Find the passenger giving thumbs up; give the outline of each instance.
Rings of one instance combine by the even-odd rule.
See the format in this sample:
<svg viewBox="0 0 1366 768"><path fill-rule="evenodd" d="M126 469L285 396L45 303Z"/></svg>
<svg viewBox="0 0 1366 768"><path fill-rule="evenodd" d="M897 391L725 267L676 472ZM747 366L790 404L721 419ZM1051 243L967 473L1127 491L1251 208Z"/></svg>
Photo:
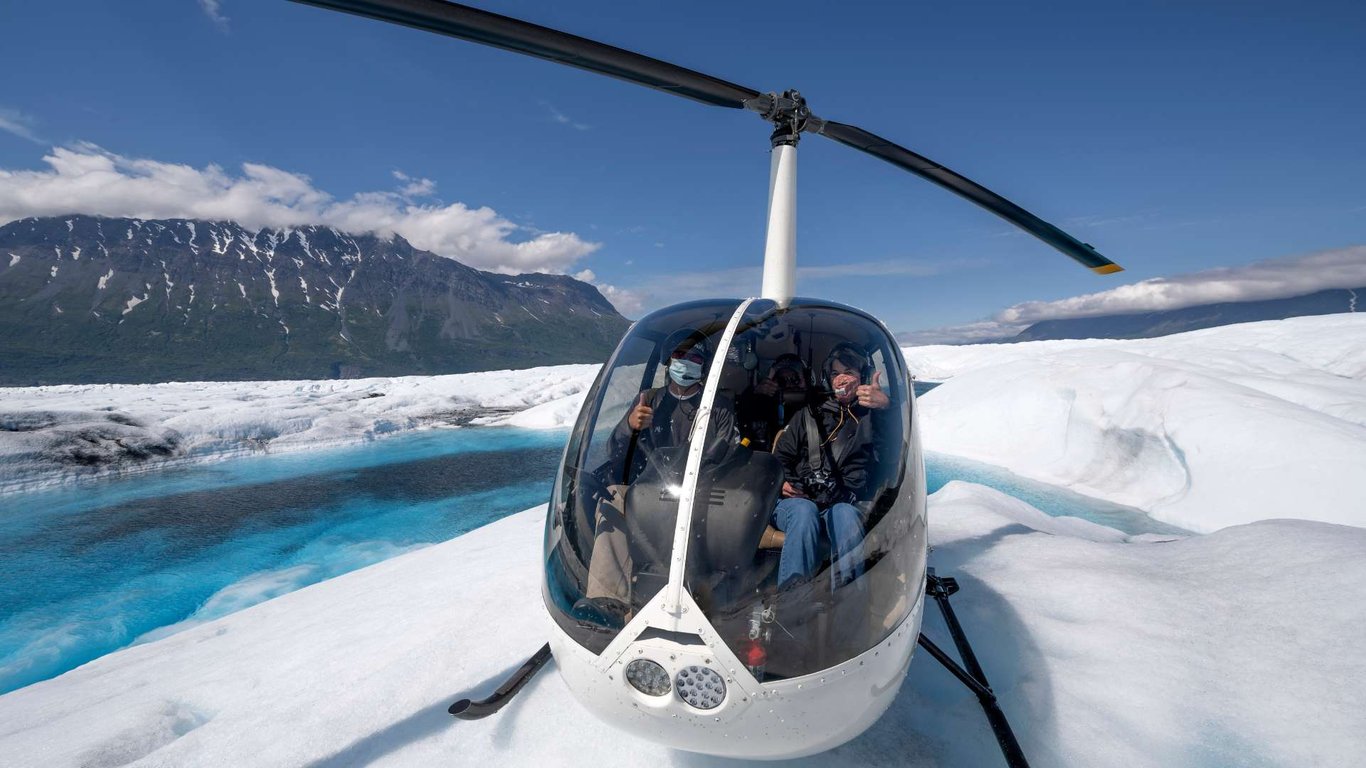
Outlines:
<svg viewBox="0 0 1366 768"><path fill-rule="evenodd" d="M648 393L642 392L637 402L632 409L628 417L628 424L631 429L637 431L644 429L650 426L652 422L653 410L646 403Z"/></svg>

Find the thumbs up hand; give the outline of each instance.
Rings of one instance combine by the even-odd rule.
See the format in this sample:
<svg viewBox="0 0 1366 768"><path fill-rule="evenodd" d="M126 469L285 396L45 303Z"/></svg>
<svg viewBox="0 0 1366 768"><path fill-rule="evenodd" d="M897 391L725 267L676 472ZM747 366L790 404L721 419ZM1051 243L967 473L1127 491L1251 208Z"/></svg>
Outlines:
<svg viewBox="0 0 1366 768"><path fill-rule="evenodd" d="M652 424L653 410L646 403L647 395L642 391L637 402L632 409L628 417L628 424L632 430L638 431L648 427Z"/></svg>
<svg viewBox="0 0 1366 768"><path fill-rule="evenodd" d="M890 406L890 399L880 386L881 371L874 371L871 384L859 386L856 391L858 402L861 406L872 409L881 409Z"/></svg>

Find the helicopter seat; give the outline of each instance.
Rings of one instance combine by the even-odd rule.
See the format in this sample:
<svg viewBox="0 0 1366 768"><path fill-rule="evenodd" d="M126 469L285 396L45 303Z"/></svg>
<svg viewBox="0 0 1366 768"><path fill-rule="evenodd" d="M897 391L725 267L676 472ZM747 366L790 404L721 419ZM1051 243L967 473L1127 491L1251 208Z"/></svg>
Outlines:
<svg viewBox="0 0 1366 768"><path fill-rule="evenodd" d="M726 461L703 472L695 496L689 563L689 581L717 584L723 581L754 581L755 555L781 488L782 470L777 458L762 452L739 450ZM638 478L626 490L624 515L632 554L632 596L653 596L668 579L686 449L673 448L656 451Z"/></svg>
<svg viewBox="0 0 1366 768"><path fill-rule="evenodd" d="M774 434L771 442L771 446L776 447L777 444L786 430L786 425L778 429ZM770 454L772 451L770 449Z"/></svg>
<svg viewBox="0 0 1366 768"><path fill-rule="evenodd" d="M746 451L739 459L724 466L707 482L699 482L698 499L706 502L705 513L694 515L693 545L701 547L700 557L695 559L698 564L715 571L731 572L750 568L781 488L782 470L777 458L766 452Z"/></svg>
<svg viewBox="0 0 1366 768"><path fill-rule="evenodd" d="M695 495L685 578L696 598L709 604L727 603L756 587L767 576L768 564L755 556L780 490L782 473L778 459L765 452L739 450L725 462L702 474ZM628 520L634 518L631 539L643 545L634 561L633 594L652 595L667 581L677 510L676 486L663 481L663 475L646 470L628 492Z"/></svg>

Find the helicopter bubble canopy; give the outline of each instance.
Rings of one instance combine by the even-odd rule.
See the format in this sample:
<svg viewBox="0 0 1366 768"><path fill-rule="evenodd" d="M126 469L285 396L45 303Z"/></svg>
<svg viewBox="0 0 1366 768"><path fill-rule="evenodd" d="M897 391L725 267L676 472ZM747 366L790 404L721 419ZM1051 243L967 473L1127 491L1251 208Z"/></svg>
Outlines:
<svg viewBox="0 0 1366 768"><path fill-rule="evenodd" d="M544 598L553 620L574 642L599 655L651 630L651 603L692 603L757 685L803 676L842 664L875 647L900 626L918 602L924 578L926 539L924 480L911 422L912 396L900 350L883 325L859 311L829 302L796 298L784 307L766 299L702 301L670 307L643 318L630 329L588 393L555 482L546 530ZM679 375L685 361L702 364L700 381Z"/></svg>

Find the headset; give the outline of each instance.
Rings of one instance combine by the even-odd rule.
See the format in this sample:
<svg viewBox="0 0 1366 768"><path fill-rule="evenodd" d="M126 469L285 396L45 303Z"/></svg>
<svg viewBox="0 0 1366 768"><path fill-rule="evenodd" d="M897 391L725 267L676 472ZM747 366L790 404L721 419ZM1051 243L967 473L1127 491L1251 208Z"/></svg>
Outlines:
<svg viewBox="0 0 1366 768"><path fill-rule="evenodd" d="M844 341L835 345L828 354L822 368L822 376L821 385L828 390L833 390L833 375L832 370L833 364L837 359L847 368L857 370L861 385L870 383L874 367L870 356L865 349L849 341Z"/></svg>

